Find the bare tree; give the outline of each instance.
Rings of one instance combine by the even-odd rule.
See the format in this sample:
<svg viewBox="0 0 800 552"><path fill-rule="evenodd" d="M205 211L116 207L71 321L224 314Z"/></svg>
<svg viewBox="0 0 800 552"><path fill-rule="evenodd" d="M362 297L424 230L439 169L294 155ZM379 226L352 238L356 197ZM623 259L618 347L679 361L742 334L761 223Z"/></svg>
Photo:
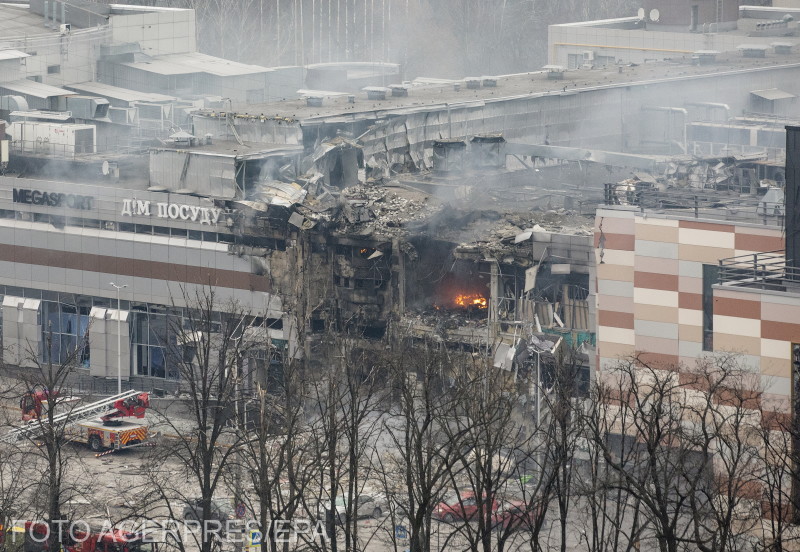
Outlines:
<svg viewBox="0 0 800 552"><path fill-rule="evenodd" d="M448 478L456 495L458 506L469 522L460 522L455 525L455 532L448 536L449 541L457 536L464 538L471 550L503 550L514 533L514 524L506 526L498 515L506 500L520 492L519 483L523 471L519 467L540 458L535 431L530 415L519 408L519 396L513 389L513 376L479 357L474 359L463 359L453 374L454 409L449 413L450 419L443 425L448 438L459 444L455 460L448 472ZM466 508L473 500L476 506L474 515L470 514L471 508ZM525 523L528 514L523 511L519 523Z"/></svg>
<svg viewBox="0 0 800 552"><path fill-rule="evenodd" d="M797 438L797 431L792 426L790 417L780 412L764 412L762 416L761 431L761 441L763 445L764 467L759 480L763 488L764 541L765 549L774 552L781 552L796 545L798 537L793 529L796 513L800 506L795 501L793 486L797 480L795 469L795 460L792 450L792 441Z"/></svg>
<svg viewBox="0 0 800 552"><path fill-rule="evenodd" d="M166 503L171 517L175 517L173 503L177 501L179 509L192 503L190 515L200 526L196 540L201 552L209 552L215 546L216 538L227 530L218 526L220 513L215 513L213 501L218 491L225 491L225 479L231 475L242 436L236 425L235 406L241 402L241 385L248 375L243 372L242 360L253 345L244 330L254 321L252 315L234 303L217 301L214 290L202 289L191 296L184 291L184 303L191 306L176 313L169 322L170 337L163 336L169 361L177 367L185 397L170 404L159 416L171 436L153 451L150 459L153 470L149 483L150 503ZM158 469L165 465L176 465L180 478L175 473L165 474ZM186 545L180 538L174 543L183 551Z"/></svg>
<svg viewBox="0 0 800 552"><path fill-rule="evenodd" d="M75 514L71 504L76 497L91 497L93 487L79 456L71 445L72 412L82 402L71 394L71 383L83 351L83 346L65 348L59 347L49 326L44 335L42 353L28 343L24 355L27 367L18 371L16 381L5 393L11 395L17 395L24 422L17 427L18 436L23 442L12 445L3 452L7 460L23 460L27 468L25 476L30 477L34 485L29 509L18 512L45 520L49 526L48 544L51 548L59 545L59 539L66 537L67 528L62 524ZM19 498L22 491L28 491L27 485L19 486L8 480L9 498ZM21 475L12 468L6 468L5 472L11 477Z"/></svg>
<svg viewBox="0 0 800 552"><path fill-rule="evenodd" d="M317 455L324 460L327 472L323 478L321 498L327 512L326 524L329 529L331 550L339 550L336 535L337 524L342 526L346 552L361 550L372 537L363 539L359 534L358 519L359 497L375 478L372 472L374 468L375 442L381 428L379 403L384 399L383 373L379 364L371 360L369 351L357 346L359 340L350 336L331 336L325 358L329 360L329 368L316 379L312 399L314 420L311 425L311 432L317 442L326 447ZM337 502L344 506L344 516L337 513Z"/></svg>
<svg viewBox="0 0 800 552"><path fill-rule="evenodd" d="M459 449L459 441L449 439L444 426L452 409L452 398L447 387L447 377L453 370L453 360L448 351L439 345L428 343L413 344L401 338L383 359L393 393L392 409L382 424L386 438L386 452L377 458L383 489L389 500L391 528L408 518L409 548L412 552L431 552L433 535L432 514L435 506L442 498L449 484L448 474ZM394 540L395 548L400 545ZM390 538L395 539L392 531Z"/></svg>
<svg viewBox="0 0 800 552"><path fill-rule="evenodd" d="M595 394L595 413L586 417L592 445L600 451L609 476L605 483L607 489L618 489L617 500L626 502L626 509L617 508L614 515L627 513L630 526L614 537L626 536L627 546L651 535L662 552L677 552L687 545L706 552L749 550L749 536L760 521L760 479L763 469L759 383L729 355L718 355L713 358L701 359L694 366L668 370L651 365L639 358L628 359L606 373Z"/></svg>

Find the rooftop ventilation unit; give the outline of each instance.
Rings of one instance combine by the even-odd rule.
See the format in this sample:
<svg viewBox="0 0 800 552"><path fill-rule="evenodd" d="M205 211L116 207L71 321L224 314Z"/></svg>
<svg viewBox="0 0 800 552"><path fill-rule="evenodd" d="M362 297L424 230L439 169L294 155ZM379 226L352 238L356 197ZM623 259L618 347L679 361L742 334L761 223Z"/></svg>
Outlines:
<svg viewBox="0 0 800 552"><path fill-rule="evenodd" d="M743 57L756 58L762 58L766 57L766 52L769 46L757 44L743 44L745 45L740 45L736 48L742 53Z"/></svg>
<svg viewBox="0 0 800 552"><path fill-rule="evenodd" d="M367 99L372 100L376 100L381 101L386 99L386 95L391 92L391 89L384 87L373 86L369 86L362 89L367 93Z"/></svg>
<svg viewBox="0 0 800 552"><path fill-rule="evenodd" d="M481 79L478 77L468 77L464 79L465 83L467 89L479 89L481 85Z"/></svg>
<svg viewBox="0 0 800 552"><path fill-rule="evenodd" d="M792 50L795 44L791 42L774 42L770 44L774 49L775 54L782 55L788 55L792 53Z"/></svg>
<svg viewBox="0 0 800 552"><path fill-rule="evenodd" d="M721 52L714 50L699 50L694 52L693 59L696 60L699 65L704 65L711 64L715 63L717 55Z"/></svg>
<svg viewBox="0 0 800 552"><path fill-rule="evenodd" d="M401 84L393 84L388 87L391 89L393 97L408 97L408 86Z"/></svg>
<svg viewBox="0 0 800 552"><path fill-rule="evenodd" d="M547 78L551 80L561 80L564 78L565 68L560 65L546 65L542 68L547 72Z"/></svg>

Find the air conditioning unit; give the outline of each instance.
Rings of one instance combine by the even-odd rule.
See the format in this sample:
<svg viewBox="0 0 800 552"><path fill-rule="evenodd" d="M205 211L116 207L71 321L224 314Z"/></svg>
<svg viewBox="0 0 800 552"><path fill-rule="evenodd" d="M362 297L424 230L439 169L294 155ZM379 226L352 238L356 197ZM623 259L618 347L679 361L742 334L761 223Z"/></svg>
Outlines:
<svg viewBox="0 0 800 552"><path fill-rule="evenodd" d="M592 51L583 51L583 57L584 61L593 61L594 59L594 52Z"/></svg>
<svg viewBox="0 0 800 552"><path fill-rule="evenodd" d="M60 27L60 32L62 35L69 34L71 31L71 24L61 24Z"/></svg>

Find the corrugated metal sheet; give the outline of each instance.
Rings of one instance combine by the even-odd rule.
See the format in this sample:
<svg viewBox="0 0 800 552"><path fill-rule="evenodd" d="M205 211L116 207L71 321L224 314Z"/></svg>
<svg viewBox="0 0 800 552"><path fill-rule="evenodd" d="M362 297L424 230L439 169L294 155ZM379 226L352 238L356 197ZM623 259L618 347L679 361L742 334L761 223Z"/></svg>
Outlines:
<svg viewBox="0 0 800 552"><path fill-rule="evenodd" d="M261 144L274 144L301 145L303 141L303 133L299 122L280 119L253 117L234 117L233 123L239 136L243 141ZM192 119L195 133L200 137L210 133L215 139L230 140L235 139L225 117L209 116L201 114L193 114Z"/></svg>
<svg viewBox="0 0 800 552"><path fill-rule="evenodd" d="M0 83L0 89L8 90L19 94L31 96L38 98L45 99L53 97L74 95L75 92L42 83L40 83L27 79L21 79L16 81Z"/></svg>
<svg viewBox="0 0 800 552"><path fill-rule="evenodd" d="M235 157L230 157L194 154L184 150L153 150L150 154L150 180L153 185L162 186L173 193L177 190L190 190L194 193L206 196L229 199L234 197L236 193L235 174Z"/></svg>

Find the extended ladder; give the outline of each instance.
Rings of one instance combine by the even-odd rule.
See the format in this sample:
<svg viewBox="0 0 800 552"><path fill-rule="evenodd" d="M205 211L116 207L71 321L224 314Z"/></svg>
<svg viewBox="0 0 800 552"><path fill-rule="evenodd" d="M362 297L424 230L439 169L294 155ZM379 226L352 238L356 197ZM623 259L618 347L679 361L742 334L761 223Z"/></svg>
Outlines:
<svg viewBox="0 0 800 552"><path fill-rule="evenodd" d="M113 410L113 405L116 401L140 395L139 391L131 390L120 394L88 404L80 406L63 413L55 415L53 419L54 426L62 429ZM5 443L18 441L27 438L36 438L43 430L43 420L33 419L18 428L12 430L0 437L0 441Z"/></svg>

